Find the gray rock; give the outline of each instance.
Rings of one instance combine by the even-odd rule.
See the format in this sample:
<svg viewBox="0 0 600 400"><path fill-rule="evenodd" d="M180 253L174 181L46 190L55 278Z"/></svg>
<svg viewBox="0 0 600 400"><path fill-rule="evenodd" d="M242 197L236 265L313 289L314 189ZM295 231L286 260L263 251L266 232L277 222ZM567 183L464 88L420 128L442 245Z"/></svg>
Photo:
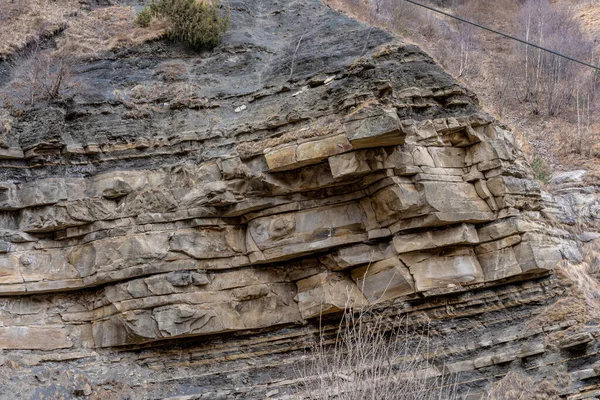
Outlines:
<svg viewBox="0 0 600 400"><path fill-rule="evenodd" d="M593 232L587 231L577 235L577 236L580 241L585 242L590 242L600 238L600 233L598 232Z"/></svg>
<svg viewBox="0 0 600 400"><path fill-rule="evenodd" d="M594 341L594 337L588 332L582 332L580 333L573 334L563 339L559 343L559 347L562 349L569 349L577 346L586 345L589 343Z"/></svg>
<svg viewBox="0 0 600 400"><path fill-rule="evenodd" d="M117 179L104 189L101 195L106 198L111 199L119 198L125 196L133 191L130 185L126 182L120 179Z"/></svg>
<svg viewBox="0 0 600 400"><path fill-rule="evenodd" d="M587 170L576 170L572 171L569 171L556 174L553 174L552 178L550 179L550 183L557 185L568 183L581 183L587 173Z"/></svg>

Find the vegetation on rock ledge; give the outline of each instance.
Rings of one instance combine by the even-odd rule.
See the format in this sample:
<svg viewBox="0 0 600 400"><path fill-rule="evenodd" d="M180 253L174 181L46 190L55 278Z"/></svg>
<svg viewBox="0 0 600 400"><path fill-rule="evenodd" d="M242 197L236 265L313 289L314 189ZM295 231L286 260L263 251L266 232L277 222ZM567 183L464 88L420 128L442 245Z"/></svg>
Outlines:
<svg viewBox="0 0 600 400"><path fill-rule="evenodd" d="M219 5L218 1L198 2L195 0L156 0L148 5L137 15L136 22L139 25L144 27L149 25L153 17L166 18L170 24L168 35L172 40L185 43L196 49L213 48L220 42L221 35L227 30L229 22L229 14L224 17L220 16L218 12Z"/></svg>

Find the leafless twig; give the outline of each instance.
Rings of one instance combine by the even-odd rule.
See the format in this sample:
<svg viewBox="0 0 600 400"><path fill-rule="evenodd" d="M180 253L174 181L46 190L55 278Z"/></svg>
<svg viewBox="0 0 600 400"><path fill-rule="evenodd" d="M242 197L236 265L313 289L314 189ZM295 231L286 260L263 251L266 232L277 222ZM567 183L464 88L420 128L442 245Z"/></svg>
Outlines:
<svg viewBox="0 0 600 400"><path fill-rule="evenodd" d="M367 37L366 37L365 41L364 46L361 52L360 57L361 58L364 56L368 43L372 29L374 28L371 26L368 31Z"/></svg>
<svg viewBox="0 0 600 400"><path fill-rule="evenodd" d="M458 398L457 387L457 375L445 376L436 372L437 368L429 360L435 357L430 346L428 330L409 335L407 321L401 317L389 318L379 314L376 310L369 307L357 310L351 308L348 302L341 321L336 331L319 324L320 335L307 358L305 365L298 368L298 385L295 389L294 399L330 400L334 398L340 400L372 399L385 400L423 400L454 399Z"/></svg>
<svg viewBox="0 0 600 400"><path fill-rule="evenodd" d="M290 79L292 78L295 62L296 56L301 43L303 39L306 34L306 30L301 36L296 46L292 59L290 71L290 75L288 79Z"/></svg>

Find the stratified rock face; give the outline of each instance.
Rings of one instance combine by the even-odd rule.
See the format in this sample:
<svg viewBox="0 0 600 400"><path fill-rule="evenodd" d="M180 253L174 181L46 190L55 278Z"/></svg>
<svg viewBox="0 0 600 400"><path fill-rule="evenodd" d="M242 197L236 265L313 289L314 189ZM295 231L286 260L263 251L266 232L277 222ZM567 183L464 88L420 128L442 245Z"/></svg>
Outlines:
<svg viewBox="0 0 600 400"><path fill-rule="evenodd" d="M565 235L529 218L540 210L540 189L523 162L508 131L479 110L476 99L415 46L402 44L390 35L339 15L315 0L298 1L231 1L232 27L221 47L211 53L194 54L163 42L84 63L74 73L85 89L68 104L32 111L16 122L10 147L0 149L3 181L0 185L0 345L9 359L26 355L23 362L47 369L50 362L63 361L86 381L54 383L55 389L38 390L38 396L69 395L72 385L106 396L122 382L134 399L203 393L209 398L264 398L270 383L284 381L282 370L256 373L232 388L215 378L227 368L225 361L243 358L243 348L272 340L255 330L274 330L277 351L260 351L272 365L284 365L285 353L301 348L294 339L310 333L302 325L343 308L348 300L360 306L399 298L404 314L431 308L429 319L466 316L447 310L469 299L468 293L485 293L493 309L502 311L511 296L520 304L551 302L558 292L552 279L506 287L506 283L547 277L564 255L578 251ZM227 334L216 347L180 350L195 361L186 366L169 364L175 355L166 353L164 366L157 363L164 349L158 341L209 335L256 332L242 340ZM35 372L12 372L6 364L7 375L29 396ZM107 381L106 369L122 367L136 376ZM191 384L189 367L202 364L206 360L205 378ZM161 71L176 62L182 72L174 81L165 79ZM544 353L538 342L530 352L521 349L509 360ZM187 98L168 96L173 85L188 85ZM466 371L506 362L474 366L472 361L457 361ZM146 361L127 352L144 344ZM159 383L176 380L186 378L169 389ZM139 101L142 90L151 101ZM442 317L437 307L451 314ZM122 366L112 365L124 356Z"/></svg>

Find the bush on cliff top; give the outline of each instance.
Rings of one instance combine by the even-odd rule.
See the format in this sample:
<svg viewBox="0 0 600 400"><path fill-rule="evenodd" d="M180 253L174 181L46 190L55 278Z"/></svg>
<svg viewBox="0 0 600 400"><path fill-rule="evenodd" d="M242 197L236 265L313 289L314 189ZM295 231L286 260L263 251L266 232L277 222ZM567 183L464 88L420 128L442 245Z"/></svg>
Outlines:
<svg viewBox="0 0 600 400"><path fill-rule="evenodd" d="M213 48L220 42L221 35L227 30L229 19L229 14L225 17L220 16L218 12L219 5L218 1L174 0L154 0L139 13L136 19L136 23L141 26L149 26L152 17L161 17L167 19L170 25L168 33L169 38L176 41L185 43L196 49Z"/></svg>

